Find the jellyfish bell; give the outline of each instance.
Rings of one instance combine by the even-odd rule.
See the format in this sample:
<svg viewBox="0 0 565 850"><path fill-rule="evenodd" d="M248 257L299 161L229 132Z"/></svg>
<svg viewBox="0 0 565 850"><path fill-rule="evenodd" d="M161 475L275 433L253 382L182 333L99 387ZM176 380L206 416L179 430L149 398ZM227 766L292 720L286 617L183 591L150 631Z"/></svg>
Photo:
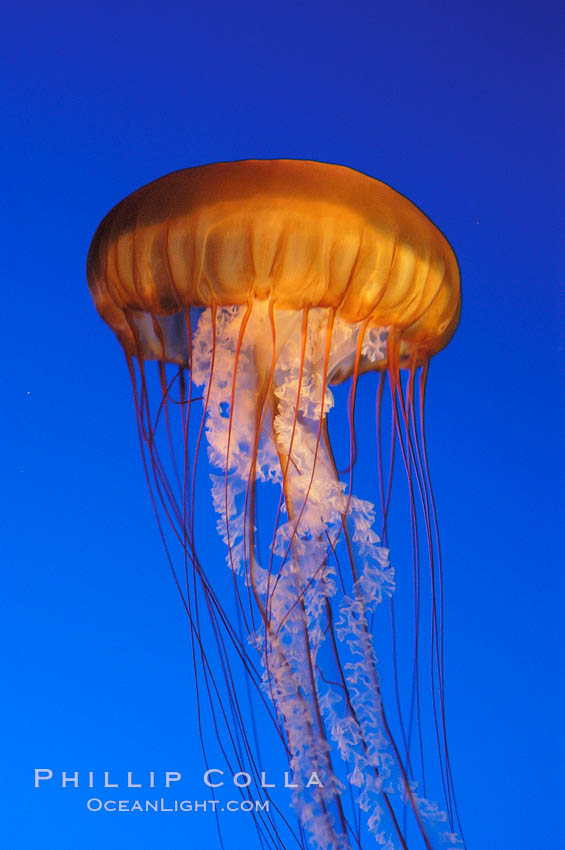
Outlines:
<svg viewBox="0 0 565 850"><path fill-rule="evenodd" d="M343 166L297 161L250 161L210 165L173 172L134 192L115 207L100 224L88 253L87 276L97 309L133 355L136 345L126 313L168 317L189 306L212 307L268 300L280 309L299 310L316 307L336 308L343 321L393 327L402 334L403 353L416 352L425 360L448 343L458 322L460 299L458 267L452 249L437 228L407 199L383 183Z"/></svg>
<svg viewBox="0 0 565 850"><path fill-rule="evenodd" d="M128 358L145 467L161 532L181 547L181 566L175 567L169 543L166 550L190 621L200 699L209 703L224 754L241 770L259 774L258 745L249 731L248 713L229 665L240 664L255 694L253 700L270 719L301 790L294 800L299 826L289 831L295 846L340 849L379 844L389 847L431 847L440 832L455 847L458 821L445 734L439 547L423 430L423 398L428 361L450 341L460 316L460 288L457 261L445 237L417 207L390 187L350 168L314 162L283 160L224 163L177 171L150 183L121 201L102 221L91 244L87 264L88 283L98 312L115 332ZM388 552L387 519L396 445L406 473L411 506L417 636L421 618L423 573L429 574L431 639L420 642L432 656L428 699L441 779L440 805L427 798L423 760L413 756L414 740L425 737L419 672L421 649L417 638L407 720L397 700L397 718L392 722L384 699L372 623L379 604L393 593L395 579ZM377 500L360 499L352 490L356 457L355 401L362 372L377 372ZM205 441L218 530L225 543L239 625L235 627L217 585L217 567L204 566L197 514L206 508L196 464ZM326 420L336 400L330 387L350 380L346 410L349 432L348 464L339 472ZM381 408L385 381L390 395L391 461L383 473ZM266 847L287 846L270 814L256 824ZM219 643L212 663L202 637L202 604L204 599ZM428 554L424 571L418 542L422 534ZM305 779L314 772L322 781L309 788ZM157 380L149 376L149 360L157 362Z"/></svg>

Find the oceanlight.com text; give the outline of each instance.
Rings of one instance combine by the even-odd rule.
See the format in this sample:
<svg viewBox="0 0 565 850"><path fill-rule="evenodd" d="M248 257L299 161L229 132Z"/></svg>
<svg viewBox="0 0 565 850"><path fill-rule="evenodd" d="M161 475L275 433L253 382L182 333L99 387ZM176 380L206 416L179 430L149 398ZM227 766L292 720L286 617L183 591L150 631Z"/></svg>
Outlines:
<svg viewBox="0 0 565 850"><path fill-rule="evenodd" d="M269 801L251 800L231 800L224 802L217 800L165 800L164 798L139 800L103 800L99 798L90 798L85 805L90 812L135 813L163 812L168 813L180 812L187 813L246 812L269 811Z"/></svg>

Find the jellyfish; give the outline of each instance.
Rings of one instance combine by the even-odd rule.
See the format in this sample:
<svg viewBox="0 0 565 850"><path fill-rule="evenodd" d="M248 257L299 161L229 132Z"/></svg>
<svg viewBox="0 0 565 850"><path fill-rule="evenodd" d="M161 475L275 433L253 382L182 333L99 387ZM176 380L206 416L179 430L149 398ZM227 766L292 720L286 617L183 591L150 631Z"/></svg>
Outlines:
<svg viewBox="0 0 565 850"><path fill-rule="evenodd" d="M117 204L100 223L89 250L86 275L96 308L115 333L123 349L131 378L140 446L151 498L170 568L188 620L203 761L210 768L210 747L221 753L246 797L250 780L273 805L253 814L260 848L314 848L321 850L463 847L446 736L441 548L426 450L424 399L430 359L450 342L460 315L460 287L457 261L446 238L414 204L386 184L344 166L309 161L259 160L213 164L176 171L144 186ZM278 747L291 779L292 802L287 811L266 781L260 753L266 739ZM215 525L224 555L212 554L211 522ZM396 562L393 536L410 555ZM403 503L405 520L393 519L395 501Z"/></svg>

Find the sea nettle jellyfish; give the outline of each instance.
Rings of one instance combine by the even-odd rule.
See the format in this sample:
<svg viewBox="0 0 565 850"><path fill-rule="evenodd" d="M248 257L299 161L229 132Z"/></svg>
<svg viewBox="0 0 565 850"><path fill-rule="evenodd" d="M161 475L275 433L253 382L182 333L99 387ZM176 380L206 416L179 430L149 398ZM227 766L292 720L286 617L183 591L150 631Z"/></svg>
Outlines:
<svg viewBox="0 0 565 850"><path fill-rule="evenodd" d="M446 741L441 566L438 532L425 446L423 403L429 360L452 338L460 312L460 292L457 262L447 240L417 207L385 184L342 166L300 161L244 161L186 169L164 176L128 196L102 220L90 248L86 273L95 305L122 345L131 375L140 441L153 504L171 568L188 617L204 764L210 768L209 748L221 753L245 797L273 803L254 815L260 848L426 848L462 845ZM278 746L291 782L292 807L286 810L266 772ZM395 502L407 520L395 526L404 562L388 557ZM209 519L215 513L216 528L224 542L228 570L213 554ZM220 846L228 840L220 824Z"/></svg>

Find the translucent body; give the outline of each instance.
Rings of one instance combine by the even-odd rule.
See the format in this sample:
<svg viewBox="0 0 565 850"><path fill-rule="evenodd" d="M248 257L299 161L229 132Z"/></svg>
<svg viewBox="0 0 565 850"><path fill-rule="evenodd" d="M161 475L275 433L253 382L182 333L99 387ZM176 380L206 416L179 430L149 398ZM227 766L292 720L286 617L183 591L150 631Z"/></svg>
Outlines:
<svg viewBox="0 0 565 850"><path fill-rule="evenodd" d="M178 589L190 620L199 709L211 715L221 751L229 762L258 776L262 769L254 712L261 712L282 748L300 790L293 797L299 825L287 835L271 814L257 820L262 847L343 850L374 846L431 849L438 834L455 847L457 819L445 733L439 546L423 432L423 395L429 357L447 343L458 321L460 297L457 264L447 241L420 211L386 185L339 166L282 161L223 164L178 172L146 186L115 207L98 228L89 253L88 276L95 303L124 346L133 384L140 440L155 509ZM404 713L396 665L395 614L390 608L397 716L392 723L383 698L374 621L397 582L389 556L387 526L395 453L401 456L408 484L413 558L414 648L407 709ZM360 374L380 372L376 401L375 497L371 501L353 493L356 448L354 412ZM222 596L217 564L207 564L205 540L199 539L199 514L209 497L202 493L197 465L206 441L212 500L233 581L233 601ZM326 420L336 400L330 386L352 378L345 413L348 439L346 471L339 474ZM428 736L435 745L440 806L427 799L422 741ZM390 393L390 462L383 462L383 390L387 381ZM235 670L247 677L253 697L247 710ZM215 649L203 637L203 610L211 620ZM431 675L426 697L419 677L424 655ZM147 360L157 360L157 381L150 378ZM171 546L180 546L181 561L175 564ZM422 611L425 598L430 606L427 619ZM409 367L403 384L400 365ZM307 783L313 771L320 782Z"/></svg>

